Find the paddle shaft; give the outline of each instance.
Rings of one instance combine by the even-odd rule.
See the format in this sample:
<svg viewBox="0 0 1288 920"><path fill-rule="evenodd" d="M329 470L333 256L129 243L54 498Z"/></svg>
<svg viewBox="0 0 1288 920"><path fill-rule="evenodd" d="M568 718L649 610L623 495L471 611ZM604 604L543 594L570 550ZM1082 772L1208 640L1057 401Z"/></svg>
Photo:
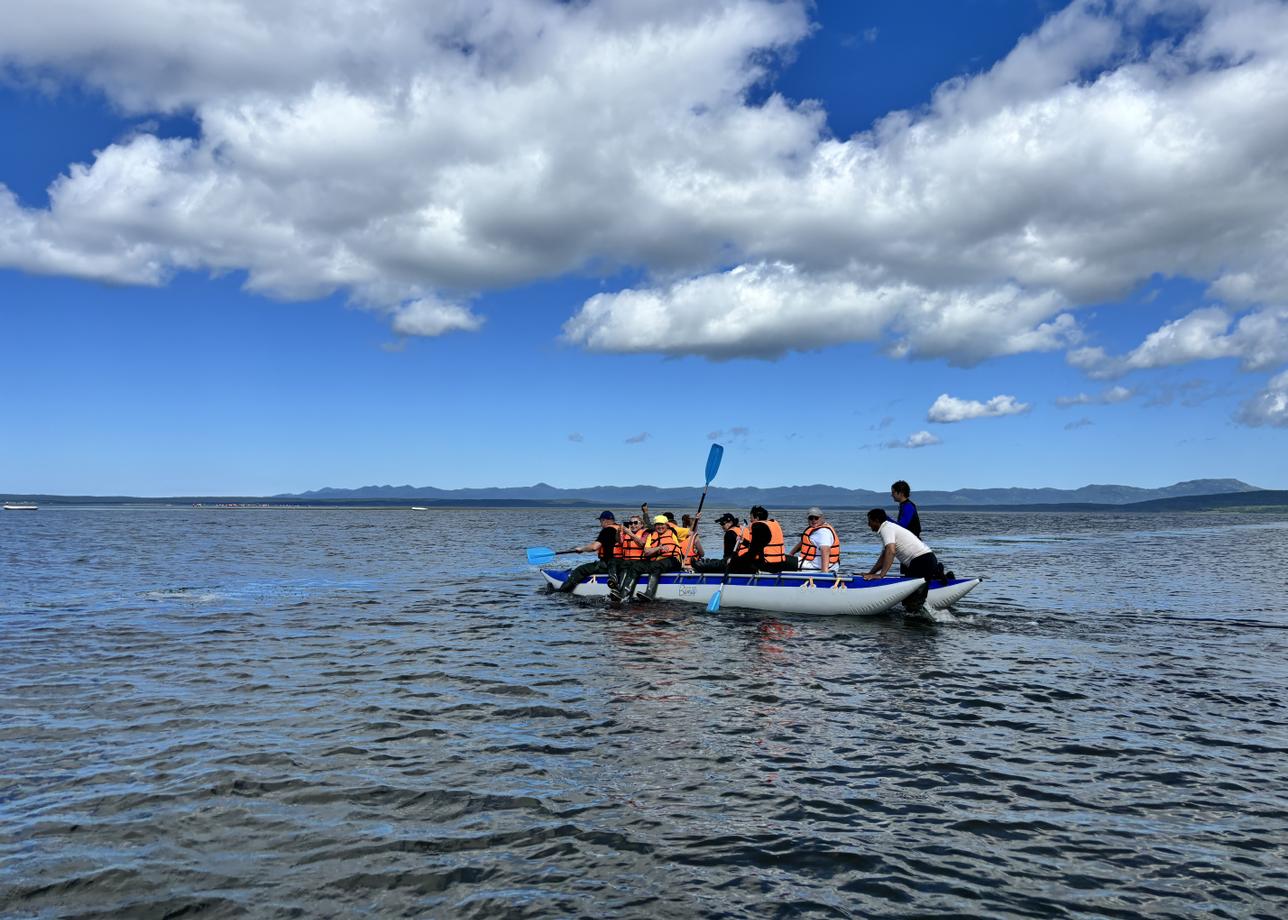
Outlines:
<svg viewBox="0 0 1288 920"><path fill-rule="evenodd" d="M694 518L692 530L683 550L684 556L686 562L693 558L693 549L697 540L697 534L698 520L702 511L709 486L709 482L704 489L696 512Z"/></svg>
<svg viewBox="0 0 1288 920"><path fill-rule="evenodd" d="M741 528L739 534L732 552L726 562L721 583L717 590L713 595L709 603L708 610L713 612L719 608L723 588L728 582L732 562L737 555L738 549L742 543Z"/></svg>

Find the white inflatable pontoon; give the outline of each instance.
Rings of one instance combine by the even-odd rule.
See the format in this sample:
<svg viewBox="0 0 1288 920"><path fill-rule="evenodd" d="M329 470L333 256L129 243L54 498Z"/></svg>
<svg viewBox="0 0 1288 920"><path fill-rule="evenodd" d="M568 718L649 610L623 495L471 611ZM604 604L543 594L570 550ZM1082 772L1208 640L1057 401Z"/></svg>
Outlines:
<svg viewBox="0 0 1288 920"><path fill-rule="evenodd" d="M676 573L660 575L655 599L706 604L717 590L721 590L721 609L728 607L773 612L828 616L841 615L874 615L888 610L915 592L924 582L920 579L894 578L866 581L859 575L825 575L807 572L761 573L750 575L730 575L723 587L721 573ZM946 609L975 588L982 578L958 579L933 581L924 606L933 609ZM608 575L596 575L576 587L572 593L578 596L609 597ZM559 588L568 577L569 569L541 569L542 574L552 588ZM648 584L645 578L634 589L640 595Z"/></svg>

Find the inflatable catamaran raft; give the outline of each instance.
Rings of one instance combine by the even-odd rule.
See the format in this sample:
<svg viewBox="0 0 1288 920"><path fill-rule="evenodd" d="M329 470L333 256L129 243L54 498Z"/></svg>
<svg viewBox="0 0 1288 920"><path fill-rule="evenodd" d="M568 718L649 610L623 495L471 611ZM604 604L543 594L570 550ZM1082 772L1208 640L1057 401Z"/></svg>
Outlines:
<svg viewBox="0 0 1288 920"><path fill-rule="evenodd" d="M796 572L725 575L711 573L679 572L659 575L653 599L701 603L713 612L723 606L779 613L819 615L871 615L884 612L915 593L926 583L921 579L889 578L867 581L860 575ZM970 592L982 578L932 580L924 606L930 609L945 609ZM623 600L615 585L610 589L609 576L601 573L576 586L572 594ZM704 487L695 517L700 518L708 489L719 469L724 449L720 444L712 444L707 458ZM542 546L527 548L527 563L540 566L552 561L558 555L580 552L576 549L556 551ZM541 568L541 572L549 587L558 588L569 578L569 569ZM634 596L644 596L638 583L630 588Z"/></svg>
<svg viewBox="0 0 1288 920"><path fill-rule="evenodd" d="M922 579L893 578L865 581L861 575L835 575L805 572L763 573L747 575L730 575L722 587L722 574L677 572L660 575L655 599L707 604L717 589L722 592L721 606L772 612L814 615L874 615L889 610L919 589L924 583ZM955 578L948 581L933 580L924 605L931 609L947 609L982 582L982 578ZM576 587L572 593L579 596L609 597L608 575L596 575ZM552 588L559 588L568 577L569 569L541 569L542 575ZM646 579L635 588L640 595L648 584Z"/></svg>

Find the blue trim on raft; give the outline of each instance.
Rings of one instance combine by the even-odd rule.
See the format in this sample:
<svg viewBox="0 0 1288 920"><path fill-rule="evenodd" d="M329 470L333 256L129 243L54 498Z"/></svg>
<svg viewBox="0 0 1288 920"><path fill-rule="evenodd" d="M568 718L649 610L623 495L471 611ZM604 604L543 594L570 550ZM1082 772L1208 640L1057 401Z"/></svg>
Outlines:
<svg viewBox="0 0 1288 920"><path fill-rule="evenodd" d="M816 585L829 587L835 583L835 579L825 576L811 576L798 572L787 572L780 575L776 573L760 573L753 575L730 575L725 586L741 586L798 588L812 578ZM722 573L669 573L659 576L659 584L683 584L719 586L723 578ZM889 577L877 580L867 581L860 576L849 576L841 579L848 589L859 589L899 583L908 580L900 577ZM543 569L547 574L561 582L567 580L570 569ZM947 582L933 581L931 586L936 588L961 584L975 580L971 578L957 578ZM595 575L587 579L586 583L604 584L607 580L607 575Z"/></svg>

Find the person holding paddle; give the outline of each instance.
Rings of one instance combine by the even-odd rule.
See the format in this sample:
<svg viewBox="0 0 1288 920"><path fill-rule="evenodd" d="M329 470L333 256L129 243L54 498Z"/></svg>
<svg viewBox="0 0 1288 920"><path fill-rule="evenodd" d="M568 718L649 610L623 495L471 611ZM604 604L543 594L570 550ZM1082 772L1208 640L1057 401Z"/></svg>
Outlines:
<svg viewBox="0 0 1288 920"><path fill-rule="evenodd" d="M632 527L628 529L617 526L612 511L604 511L599 518L601 529L595 541L582 546L556 551L547 547L530 547L526 549L526 558L529 565L547 565L559 555L595 551L599 557L596 561L574 569L560 587L560 592L571 593L592 575L607 573L610 596L617 602L633 594L636 580L643 574L650 575L650 598L656 590L658 574L681 569L687 555L693 555L693 543L686 545L680 541L675 525L664 514L653 518L650 533L646 539ZM703 492L692 523L695 532L710 484L719 469L724 449L720 444L712 444L707 459ZM641 507L646 522L648 507L645 503Z"/></svg>
<svg viewBox="0 0 1288 920"><path fill-rule="evenodd" d="M598 558L594 561L579 566L571 571L568 578L558 590L564 593L570 593L580 584L593 575L606 573L611 575L616 573L620 556L619 548L622 544L622 529L615 521L615 516L612 511L604 510L598 518L601 529L595 540L585 545L572 548L561 552L570 553L596 552Z"/></svg>
<svg viewBox="0 0 1288 920"><path fill-rule="evenodd" d="M703 572L723 572L735 557L742 538L737 517L729 512L718 517L716 522L722 529L724 533L723 542L723 556L718 559L704 559L693 562L693 570Z"/></svg>
<svg viewBox="0 0 1288 920"><path fill-rule="evenodd" d="M684 542L686 563L691 563L695 560L703 558L703 547L697 531L701 516L700 511L696 518L686 513L682 515L679 531Z"/></svg>

